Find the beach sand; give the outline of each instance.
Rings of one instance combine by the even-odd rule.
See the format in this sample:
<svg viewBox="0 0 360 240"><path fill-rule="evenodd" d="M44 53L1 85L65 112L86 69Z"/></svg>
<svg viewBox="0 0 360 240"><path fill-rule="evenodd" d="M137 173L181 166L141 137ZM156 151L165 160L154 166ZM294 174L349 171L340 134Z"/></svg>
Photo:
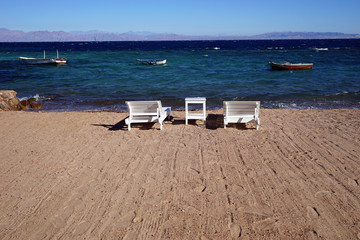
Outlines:
<svg viewBox="0 0 360 240"><path fill-rule="evenodd" d="M165 123L163 131L159 131L159 124L134 125L129 133L123 122L128 113L100 112L0 112L0 239L215 239L360 239L360 110L304 110L260 109L261 128L257 131L250 126L236 125L223 129L221 110L207 111L208 116L207 127L199 120L184 124L184 111L172 111L173 120Z"/></svg>

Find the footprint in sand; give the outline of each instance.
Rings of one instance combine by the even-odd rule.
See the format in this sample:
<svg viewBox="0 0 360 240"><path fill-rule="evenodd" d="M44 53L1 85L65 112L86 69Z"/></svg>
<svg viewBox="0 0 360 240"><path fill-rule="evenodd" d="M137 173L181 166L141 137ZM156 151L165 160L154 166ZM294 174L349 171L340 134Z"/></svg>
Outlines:
<svg viewBox="0 0 360 240"><path fill-rule="evenodd" d="M230 190L240 196L247 196L248 192L244 187L240 185L235 184L230 186Z"/></svg>
<svg viewBox="0 0 360 240"><path fill-rule="evenodd" d="M74 235L78 235L76 236L82 235L90 228L91 224L90 222L84 221L80 223L75 227L74 234Z"/></svg>
<svg viewBox="0 0 360 240"><path fill-rule="evenodd" d="M55 216L54 219L53 219L50 221L53 226L58 229L60 229L66 226L66 220L62 219L61 217Z"/></svg>
<svg viewBox="0 0 360 240"><path fill-rule="evenodd" d="M358 179L354 179L350 178L348 180L349 185L354 187L358 187L359 185L360 184Z"/></svg>
<svg viewBox="0 0 360 240"><path fill-rule="evenodd" d="M76 165L75 167L71 167L66 171L68 175L73 176L77 176L81 173L79 172L83 169L79 169Z"/></svg>
<svg viewBox="0 0 360 240"><path fill-rule="evenodd" d="M327 191L323 190L325 191L320 191L316 192L315 196L316 198L319 197L326 195L329 195L333 193L331 191Z"/></svg>
<svg viewBox="0 0 360 240"><path fill-rule="evenodd" d="M163 223L162 228L165 230L169 229L174 228L174 225L175 227L178 221L178 219L174 217L174 219L167 220L167 221Z"/></svg>
<svg viewBox="0 0 360 240"><path fill-rule="evenodd" d="M227 178L223 176L216 176L215 179L217 180L221 180Z"/></svg>
<svg viewBox="0 0 360 240"><path fill-rule="evenodd" d="M54 217L55 218L51 220L51 222L54 227L59 229L65 227L67 222L67 221L74 212L74 207L70 206L64 209L61 214Z"/></svg>
<svg viewBox="0 0 360 240"><path fill-rule="evenodd" d="M316 231L314 230L310 230L306 232L305 231L305 236L303 236L307 239L319 239L319 237Z"/></svg>
<svg viewBox="0 0 360 240"><path fill-rule="evenodd" d="M100 185L98 180L97 179L93 179L93 180L89 182L86 186L88 187L86 188L95 189Z"/></svg>
<svg viewBox="0 0 360 240"><path fill-rule="evenodd" d="M119 228L126 228L130 226L133 221L136 217L136 215L134 211L131 211L123 215L122 215L117 211L112 211L114 212L110 212L109 215L116 223L116 226Z"/></svg>
<svg viewBox="0 0 360 240"><path fill-rule="evenodd" d="M231 235L233 238L237 238L241 236L241 232L242 230L240 226L236 224L232 223L229 226Z"/></svg>
<svg viewBox="0 0 360 240"><path fill-rule="evenodd" d="M200 171L197 169L189 166L187 169L187 171L194 175L196 175L200 174Z"/></svg>
<svg viewBox="0 0 360 240"><path fill-rule="evenodd" d="M273 214L271 208L267 206L263 205L265 206L248 207L242 207L238 208L238 212L239 211L242 213L250 214L255 215L266 217L270 217Z"/></svg>
<svg viewBox="0 0 360 240"><path fill-rule="evenodd" d="M74 198L76 199L71 199L68 203L67 205L73 207L75 210L79 211L83 211L86 207L85 203L80 199L78 198Z"/></svg>
<svg viewBox="0 0 360 240"><path fill-rule="evenodd" d="M276 226L276 222L279 220L271 217L268 218L264 219L265 220L258 221L254 223L254 230L259 231L266 230L270 230L275 228Z"/></svg>
<svg viewBox="0 0 360 240"><path fill-rule="evenodd" d="M308 218L313 219L315 219L319 217L320 215L316 208L308 206L307 207L307 214Z"/></svg>
<svg viewBox="0 0 360 240"><path fill-rule="evenodd" d="M200 184L196 186L195 186L193 190L196 192L200 193L205 191L206 188L207 187L201 184Z"/></svg>
<svg viewBox="0 0 360 240"><path fill-rule="evenodd" d="M132 240L137 239L138 233L136 231L132 231L127 233L126 234L123 239L124 240Z"/></svg>
<svg viewBox="0 0 360 240"><path fill-rule="evenodd" d="M72 194L72 198L74 199L78 199L82 198L87 192L89 190L84 187L80 187L82 186L75 188Z"/></svg>

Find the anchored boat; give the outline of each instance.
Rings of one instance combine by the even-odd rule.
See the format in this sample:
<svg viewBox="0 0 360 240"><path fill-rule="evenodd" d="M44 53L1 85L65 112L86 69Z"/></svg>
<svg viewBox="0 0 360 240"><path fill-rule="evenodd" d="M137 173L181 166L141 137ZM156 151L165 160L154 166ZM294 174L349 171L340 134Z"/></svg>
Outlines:
<svg viewBox="0 0 360 240"><path fill-rule="evenodd" d="M23 57L19 57L24 63L31 64L64 64L68 61L67 60L66 58L59 58L58 50L57 53L57 57L55 58L46 58L45 49L44 51L44 58L35 58Z"/></svg>
<svg viewBox="0 0 360 240"><path fill-rule="evenodd" d="M312 69L313 67L313 63L288 63L290 62L279 63L269 62L269 63L271 70L305 70Z"/></svg>
<svg viewBox="0 0 360 240"><path fill-rule="evenodd" d="M136 60L145 65L165 65L167 60L165 59L138 59Z"/></svg>

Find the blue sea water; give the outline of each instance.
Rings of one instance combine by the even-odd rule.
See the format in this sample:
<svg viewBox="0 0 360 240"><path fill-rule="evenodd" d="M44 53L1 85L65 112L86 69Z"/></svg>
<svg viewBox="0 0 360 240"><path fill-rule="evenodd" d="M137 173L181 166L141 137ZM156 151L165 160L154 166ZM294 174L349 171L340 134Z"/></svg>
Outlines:
<svg viewBox="0 0 360 240"><path fill-rule="evenodd" d="M163 105L171 106L175 109L184 109L184 97L207 97L207 108L222 108L222 100L260 100L262 107L277 108L360 108L360 39L337 39L335 40L250 40L228 41L166 41L144 42L90 42L0 43L0 89L13 89L18 92L18 98L36 97L41 101L44 110L51 111L113 110L118 111L126 110L125 100L144 100L157 99L162 100ZM57 48L61 56L69 59L66 65L60 66L28 65L21 62L19 56L42 58L45 49L48 57L55 57ZM270 71L268 64L269 61L280 62L310 62L315 64L312 70L284 71ZM135 60L141 58L167 58L167 64L163 66L150 66L142 65Z"/></svg>

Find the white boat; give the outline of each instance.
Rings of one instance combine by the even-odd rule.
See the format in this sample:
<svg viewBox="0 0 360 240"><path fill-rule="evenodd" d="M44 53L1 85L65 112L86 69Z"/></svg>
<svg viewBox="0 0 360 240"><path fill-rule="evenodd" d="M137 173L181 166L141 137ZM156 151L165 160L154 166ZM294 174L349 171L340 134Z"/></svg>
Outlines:
<svg viewBox="0 0 360 240"><path fill-rule="evenodd" d="M318 52L319 51L328 51L328 48L314 48L314 50Z"/></svg>
<svg viewBox="0 0 360 240"><path fill-rule="evenodd" d="M46 58L45 49L44 51L44 58L35 58L23 57L19 57L24 63L31 64L64 64L68 61L67 60L66 58L59 58L58 50L57 53L57 57L55 58Z"/></svg>
<svg viewBox="0 0 360 240"><path fill-rule="evenodd" d="M137 61L138 61L145 65L165 65L167 61L166 59L137 59Z"/></svg>

